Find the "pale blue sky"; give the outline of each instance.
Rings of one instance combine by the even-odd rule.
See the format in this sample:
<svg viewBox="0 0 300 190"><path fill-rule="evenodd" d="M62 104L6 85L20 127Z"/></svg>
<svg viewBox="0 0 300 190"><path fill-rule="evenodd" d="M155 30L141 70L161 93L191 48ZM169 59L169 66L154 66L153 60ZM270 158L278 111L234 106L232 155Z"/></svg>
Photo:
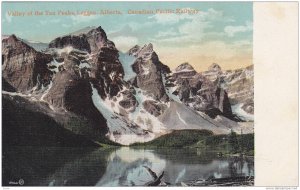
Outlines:
<svg viewBox="0 0 300 190"><path fill-rule="evenodd" d="M241 66L252 64L252 2L139 2L2 2L2 34L15 34L20 37L29 40L48 42L57 37L80 29L89 26L101 26L106 31L108 38L112 40L121 51L125 51L136 44L142 45L151 42L163 61L167 62L172 68L184 61L188 61L199 70L213 62L217 62L225 68L240 67L236 65L239 59ZM8 11L21 11L26 12L39 10L40 11L57 11L61 10L80 11L99 11L107 9L123 11L122 15L73 16L36 16L12 17L8 15ZM180 15L173 14L169 15L131 15L127 14L127 10L140 10L145 9L149 10L164 9L176 9L179 8L190 8L200 10L199 14L193 15L184 14Z"/></svg>

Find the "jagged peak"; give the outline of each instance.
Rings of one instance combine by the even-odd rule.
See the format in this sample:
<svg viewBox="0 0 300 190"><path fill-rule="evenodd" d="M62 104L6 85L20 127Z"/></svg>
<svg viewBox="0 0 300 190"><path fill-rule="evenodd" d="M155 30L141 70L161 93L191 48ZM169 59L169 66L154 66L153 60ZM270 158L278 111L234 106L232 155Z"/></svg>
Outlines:
<svg viewBox="0 0 300 190"><path fill-rule="evenodd" d="M14 34L10 35L9 35L4 38L5 39L13 40L16 41L20 41L18 37Z"/></svg>
<svg viewBox="0 0 300 190"><path fill-rule="evenodd" d="M137 55L139 56L137 57L143 56L144 58L148 58L152 57L150 55L154 52L152 43L148 43L150 44L146 44L139 50Z"/></svg>
<svg viewBox="0 0 300 190"><path fill-rule="evenodd" d="M86 34L89 35L95 35L100 33L103 38L107 40L107 36L105 31L103 30L101 26L98 27L93 29L92 29Z"/></svg>
<svg viewBox="0 0 300 190"><path fill-rule="evenodd" d="M187 72L194 71L196 70L192 67L194 66L192 66L187 62L180 64L175 70L175 72Z"/></svg>
<svg viewBox="0 0 300 190"><path fill-rule="evenodd" d="M220 66L216 63L212 63L214 64L210 65L208 69L210 70L217 71L221 71L222 70Z"/></svg>
<svg viewBox="0 0 300 190"><path fill-rule="evenodd" d="M69 34L72 35L77 35L86 34L90 31L97 28L96 26L89 26L85 27L71 33Z"/></svg>
<svg viewBox="0 0 300 190"><path fill-rule="evenodd" d="M147 45L147 48L153 49L153 44L151 43L147 44L149 45L145 44L146 47Z"/></svg>
<svg viewBox="0 0 300 190"><path fill-rule="evenodd" d="M127 51L127 54L134 56L138 56L137 55L141 48L139 45L136 45L134 46Z"/></svg>
<svg viewBox="0 0 300 190"><path fill-rule="evenodd" d="M3 43L7 44L13 48L16 48L20 50L21 51L29 51L27 50L33 51L37 51L32 47L28 45L28 44L23 41L23 39L19 38L14 34L13 34L11 35L10 35L3 39L2 42Z"/></svg>
<svg viewBox="0 0 300 190"><path fill-rule="evenodd" d="M153 44L151 43L147 44L146 44L142 47L141 51L153 52Z"/></svg>
<svg viewBox="0 0 300 190"><path fill-rule="evenodd" d="M100 48L104 47L111 48L115 49L115 44L111 41L109 41L105 32L100 25L96 28L97 27L91 27L89 28L93 28L86 33L82 33L78 35L71 34L56 38L49 43L49 48L61 48L59 49L69 46L73 46L73 48L90 52L97 52Z"/></svg>
<svg viewBox="0 0 300 190"><path fill-rule="evenodd" d="M106 33L101 26L95 27L97 26L89 26L78 30L62 36L56 37L58 38L62 38L70 36L81 36L86 35L90 36L94 35L101 34L102 38L105 38L103 39L107 40L107 36Z"/></svg>
<svg viewBox="0 0 300 190"><path fill-rule="evenodd" d="M133 49L138 49L142 48L138 45L133 46L130 50Z"/></svg>
<svg viewBox="0 0 300 190"><path fill-rule="evenodd" d="M150 55L151 54L154 52L153 48L153 44L151 43L148 44L146 44L142 47L141 47L138 45L136 45L129 50L128 53L129 55L133 55L133 56L137 57L145 55L147 56L145 57L150 57L146 55Z"/></svg>

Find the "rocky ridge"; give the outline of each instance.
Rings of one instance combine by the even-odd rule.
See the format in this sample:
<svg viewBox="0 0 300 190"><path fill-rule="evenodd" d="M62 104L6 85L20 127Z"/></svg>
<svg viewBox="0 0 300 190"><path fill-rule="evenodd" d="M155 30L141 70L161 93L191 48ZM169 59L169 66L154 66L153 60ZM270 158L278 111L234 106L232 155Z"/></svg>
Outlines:
<svg viewBox="0 0 300 190"><path fill-rule="evenodd" d="M2 40L2 76L9 84L20 92L24 92L29 91L35 87L39 89L49 84L52 78L52 73L48 69L46 63L51 62L52 58L49 54L45 54L37 51L32 48L18 39L15 35L12 35Z"/></svg>
<svg viewBox="0 0 300 190"><path fill-rule="evenodd" d="M206 71L201 73L208 78L211 82L215 82L218 85L222 85L224 89L228 92L228 95L231 105L235 105L242 108L246 113L250 114L254 114L254 78L253 65L240 69L223 71L219 65L214 64Z"/></svg>
<svg viewBox="0 0 300 190"><path fill-rule="evenodd" d="M14 36L7 37L2 40L3 51L2 49L3 65L2 70L5 87L4 92L9 96L20 96L29 100L33 106L45 105L41 111L54 119L70 131L96 141L98 136L105 135L112 141L123 144L130 144L136 142L146 142L173 130L188 129L207 129L219 134L228 133L232 130L239 132L244 126L237 122L239 118L232 113L232 101L240 102L243 98L242 94L236 96L235 92L242 89L242 84L234 82L243 80L239 71L224 72L215 64L209 69L209 73L198 73L187 63L180 65L173 72L160 61L151 43L141 47L137 45L132 48L126 53L119 52L112 41L108 39L104 30L100 27L96 28L93 27L83 31L56 38L49 43L49 48L43 53L35 50ZM222 85L220 80L225 80L227 84L235 84L227 86ZM251 112L251 106L247 105L245 109Z"/></svg>

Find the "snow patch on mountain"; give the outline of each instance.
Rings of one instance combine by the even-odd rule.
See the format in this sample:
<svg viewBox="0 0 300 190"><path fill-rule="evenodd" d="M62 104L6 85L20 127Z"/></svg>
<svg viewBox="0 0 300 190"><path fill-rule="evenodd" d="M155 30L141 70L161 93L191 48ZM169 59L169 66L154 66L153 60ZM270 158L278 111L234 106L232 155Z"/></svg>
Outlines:
<svg viewBox="0 0 300 190"><path fill-rule="evenodd" d="M135 88L136 92L135 97L138 102L138 105L133 113L129 113L129 119L139 125L139 126L145 130L155 133L161 134L165 134L166 133L166 129L164 125L158 120L158 118L152 115L146 111L143 107L143 102L147 100L150 100L155 101L152 97L145 95L145 93L137 88Z"/></svg>
<svg viewBox="0 0 300 190"><path fill-rule="evenodd" d="M148 67L142 65L143 72L142 75L148 75L150 72Z"/></svg>
<svg viewBox="0 0 300 190"><path fill-rule="evenodd" d="M44 90L44 91L40 99L40 101L45 102L49 105L50 109L52 109L54 111L55 110L53 106L48 102L45 100L44 99L47 95L52 87L53 83L51 80L50 83L47 87L44 87L42 84L42 90Z"/></svg>
<svg viewBox="0 0 300 190"><path fill-rule="evenodd" d="M140 117L148 120L144 122L144 125L137 126L135 123L136 119L131 116L128 116L132 118L129 120L125 117L124 117L117 113L119 112L118 103L122 99L121 95L117 102L113 102L107 98L103 101L102 99L91 83L92 91L92 100L95 106L105 118L107 120L107 124L109 129L109 131L107 135L109 139L113 141L124 145L128 145L137 142L146 142L152 140L157 137L157 134L154 134L154 132L161 132L160 126L155 120L157 118L151 118L150 114L138 112L135 113L136 118ZM153 125L150 127L149 123Z"/></svg>
<svg viewBox="0 0 300 190"><path fill-rule="evenodd" d="M60 62L57 62L54 58L53 61L48 64L46 65L48 65L48 69L52 71L53 72L58 73L59 72L59 68L58 70L59 66L60 66L64 64L64 62L58 63Z"/></svg>
<svg viewBox="0 0 300 190"><path fill-rule="evenodd" d="M162 75L162 81L165 88L166 93L170 99L171 99L179 103L181 103L181 102L178 96L174 95L173 92L179 87L176 85L176 81L174 84L176 86L172 87L166 87L166 76L162 74L161 77Z"/></svg>
<svg viewBox="0 0 300 190"><path fill-rule="evenodd" d="M17 92L14 92L2 91L2 94L4 94L12 96L28 97L32 97L31 96L30 94L25 94Z"/></svg>
<svg viewBox="0 0 300 190"><path fill-rule="evenodd" d="M187 69L183 69L181 70L172 72L175 73L188 72L193 72L195 70Z"/></svg>
<svg viewBox="0 0 300 190"><path fill-rule="evenodd" d="M91 68L91 64L90 66L89 64L85 62L83 63L81 62L79 66L80 69L85 68Z"/></svg>
<svg viewBox="0 0 300 190"><path fill-rule="evenodd" d="M61 55L63 53L69 54L70 52L74 50L75 49L71 46L66 46L68 47L65 47L61 49L55 49L58 54Z"/></svg>
<svg viewBox="0 0 300 190"><path fill-rule="evenodd" d="M176 111L176 113L179 119L183 124L187 125L187 124L185 120L181 118L180 114Z"/></svg>
<svg viewBox="0 0 300 190"><path fill-rule="evenodd" d="M50 83L47 87L40 99L41 101L45 101L46 102L44 99L44 98L49 92L53 84L53 83L51 80ZM43 85L43 87L44 87L44 86Z"/></svg>
<svg viewBox="0 0 300 190"><path fill-rule="evenodd" d="M254 115L252 114L250 114L243 110L242 108L244 104L242 103L234 105L232 107L232 112L242 119L246 121L254 121Z"/></svg>

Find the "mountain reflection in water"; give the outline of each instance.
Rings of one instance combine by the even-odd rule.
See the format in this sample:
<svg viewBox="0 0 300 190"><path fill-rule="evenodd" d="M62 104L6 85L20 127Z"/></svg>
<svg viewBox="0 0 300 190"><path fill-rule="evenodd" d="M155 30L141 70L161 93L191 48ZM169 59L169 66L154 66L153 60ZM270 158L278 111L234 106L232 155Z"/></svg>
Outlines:
<svg viewBox="0 0 300 190"><path fill-rule="evenodd" d="M107 149L100 148L95 150L59 148L38 148L34 147L26 148L25 147L19 148L14 147L14 149L8 149L3 151L3 186L8 185L9 181L24 179L24 186L124 186L141 186L154 179L143 166L150 167L158 176L164 171L163 181L168 183L172 186L178 185L182 182L201 179L206 179L210 177L219 178L241 176L254 176L254 158L239 158L241 157L219 158L215 153L207 152L202 152L196 149L137 149L126 147L112 149L106 148ZM32 151L32 155L27 153Z"/></svg>
<svg viewBox="0 0 300 190"><path fill-rule="evenodd" d="M99 186L121 186L142 185L154 179L151 176L143 166L147 166L153 170L158 175L164 171L165 173L162 181L168 182L172 185L175 185L181 182L200 179L206 179L213 176L214 178L242 176L254 176L253 158L219 158L213 153L204 152L200 153L197 149L159 149L155 150L135 149L124 147L114 151L109 157L106 172L96 185Z"/></svg>

